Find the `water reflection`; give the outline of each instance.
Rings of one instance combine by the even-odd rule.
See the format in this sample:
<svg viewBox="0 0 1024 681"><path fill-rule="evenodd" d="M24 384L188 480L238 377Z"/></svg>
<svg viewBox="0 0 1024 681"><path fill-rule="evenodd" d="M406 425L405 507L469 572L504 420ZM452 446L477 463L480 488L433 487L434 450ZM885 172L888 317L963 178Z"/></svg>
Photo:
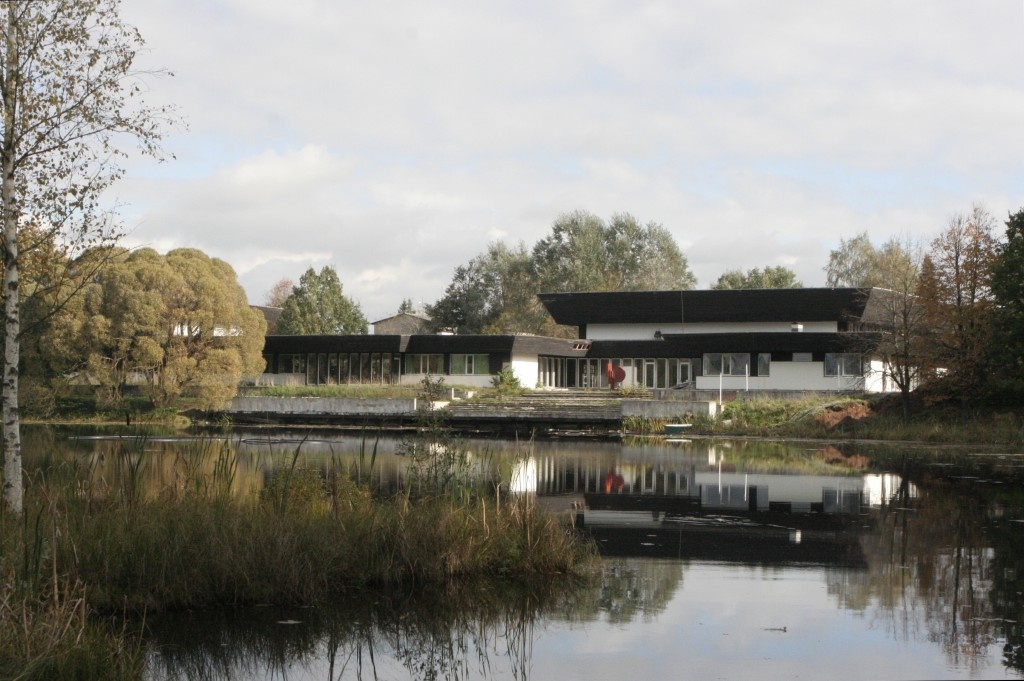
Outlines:
<svg viewBox="0 0 1024 681"><path fill-rule="evenodd" d="M549 582L517 585L473 584L452 592L380 595L358 598L329 607L297 609L253 608L201 617L164 617L150 624L148 678L156 680L259 678L379 679L402 678L429 679L489 678L496 670L517 680L529 677L535 625L542 617L574 609L575 588L553 589Z"/></svg>
<svg viewBox="0 0 1024 681"><path fill-rule="evenodd" d="M493 587L457 594L383 600L291 613L257 609L228 615L190 616L184 630L167 621L153 622L151 678L537 678L669 675L683 667L693 674L747 678L771 676L890 677L1024 676L1024 459L1018 454L973 455L918 449L747 442L604 443L469 442L479 474L565 514L600 542L606 559L592 583L552 593L528 589L509 594ZM199 439L190 446L207 448L205 456L183 456L181 442L158 439L73 439L50 430L25 433L28 465L72 455L97 486L133 469L143 485L180 484L230 460L235 494L252 493L299 449L304 465L315 467L333 462L388 489L404 485L405 460L395 453L394 441L369 437L275 437L273 433L235 433L215 442Z"/></svg>

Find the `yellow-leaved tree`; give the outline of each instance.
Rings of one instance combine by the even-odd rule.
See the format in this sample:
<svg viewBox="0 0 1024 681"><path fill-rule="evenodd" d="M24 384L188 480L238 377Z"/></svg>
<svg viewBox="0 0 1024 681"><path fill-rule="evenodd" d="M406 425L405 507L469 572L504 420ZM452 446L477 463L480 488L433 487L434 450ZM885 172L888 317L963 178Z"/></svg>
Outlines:
<svg viewBox="0 0 1024 681"><path fill-rule="evenodd" d="M114 254L103 253L106 264L100 271L90 274L77 300L52 319L43 343L62 353L54 357L66 371L73 367L82 367L82 375L98 386L109 404L119 403L123 386L137 383L160 407L172 404L181 396L193 398L201 409L219 409L233 397L242 376L260 374L264 366L262 354L266 325L264 315L250 306L230 264L195 249L177 249L164 256L149 248L130 252L123 249ZM98 254L86 253L80 261Z"/></svg>

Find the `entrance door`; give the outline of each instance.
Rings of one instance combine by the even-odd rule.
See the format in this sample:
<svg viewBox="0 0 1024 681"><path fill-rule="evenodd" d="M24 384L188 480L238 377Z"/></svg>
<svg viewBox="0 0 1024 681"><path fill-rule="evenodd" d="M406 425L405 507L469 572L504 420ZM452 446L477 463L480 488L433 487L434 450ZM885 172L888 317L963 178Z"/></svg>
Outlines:
<svg viewBox="0 0 1024 681"><path fill-rule="evenodd" d="M680 360L678 364L677 385L690 383L691 379L691 362L688 360Z"/></svg>

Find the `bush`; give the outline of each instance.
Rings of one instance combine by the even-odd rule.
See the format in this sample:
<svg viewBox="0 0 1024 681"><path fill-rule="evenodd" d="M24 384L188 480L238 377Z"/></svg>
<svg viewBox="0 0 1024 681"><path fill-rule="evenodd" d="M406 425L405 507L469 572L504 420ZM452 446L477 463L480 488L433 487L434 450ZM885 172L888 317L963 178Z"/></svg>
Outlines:
<svg viewBox="0 0 1024 681"><path fill-rule="evenodd" d="M522 395L525 391L519 379L511 368L504 368L492 377L492 385L496 390L499 395Z"/></svg>

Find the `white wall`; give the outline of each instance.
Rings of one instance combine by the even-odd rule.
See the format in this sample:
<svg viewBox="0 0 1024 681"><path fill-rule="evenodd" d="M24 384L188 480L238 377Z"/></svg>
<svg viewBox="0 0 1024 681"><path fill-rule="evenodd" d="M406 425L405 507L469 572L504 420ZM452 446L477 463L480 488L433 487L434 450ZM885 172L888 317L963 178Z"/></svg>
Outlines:
<svg viewBox="0 0 1024 681"><path fill-rule="evenodd" d="M592 340L649 340L655 338L655 332L659 331L663 334L692 334L757 332L761 333L784 332L792 332L791 322L781 322L692 323L680 324L588 324L586 328L586 338ZM812 333L838 333L838 323L834 321L804 322L793 320L803 325L803 332Z"/></svg>
<svg viewBox="0 0 1024 681"><path fill-rule="evenodd" d="M680 324L587 324L586 329L586 338L592 340L652 340L656 331L660 331L664 334L668 333L677 334L683 332Z"/></svg>
<svg viewBox="0 0 1024 681"><path fill-rule="evenodd" d="M511 369L523 388L532 389L536 387L539 378L538 359L536 354L531 355L525 354L513 354L511 361Z"/></svg>
<svg viewBox="0 0 1024 681"><path fill-rule="evenodd" d="M869 370L865 378L865 389L869 392L894 392L899 390L887 376L886 378L884 361L878 360L872 360L869 365Z"/></svg>
<svg viewBox="0 0 1024 681"><path fill-rule="evenodd" d="M864 390L863 379L855 377L825 377L823 362L772 362L770 366L770 377L721 376L721 388L726 391L741 390L774 390L797 391L803 390L820 391L857 391ZM719 375L696 377L696 388L703 390L718 390L720 385Z"/></svg>
<svg viewBox="0 0 1024 681"><path fill-rule="evenodd" d="M688 323L684 325L683 333L698 333L702 334L715 333L755 332L760 333L792 333L792 322L738 322L736 323ZM838 333L838 323L834 321L804 322L792 320L802 325L804 333Z"/></svg>

